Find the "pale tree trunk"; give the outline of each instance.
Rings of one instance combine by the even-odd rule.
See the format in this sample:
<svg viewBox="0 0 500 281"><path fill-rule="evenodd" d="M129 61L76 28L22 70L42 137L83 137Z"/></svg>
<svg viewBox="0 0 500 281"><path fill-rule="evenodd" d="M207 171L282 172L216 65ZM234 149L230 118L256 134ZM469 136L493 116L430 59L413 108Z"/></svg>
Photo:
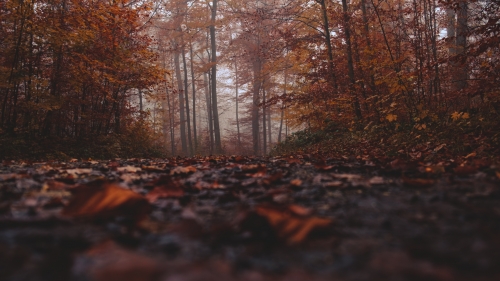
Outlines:
<svg viewBox="0 0 500 281"><path fill-rule="evenodd" d="M279 129L278 138L278 143L282 143L281 142L282 136L281 138L283 125L284 115L284 102L281 107L280 125ZM287 71L288 63L285 67L284 72L284 84L283 95L286 99L287 91ZM288 55L288 50L286 50L286 55Z"/></svg>
<svg viewBox="0 0 500 281"><path fill-rule="evenodd" d="M216 65L217 61L216 47L215 28L215 24L217 12L217 0L213 0L211 9L211 22L210 27L211 47L211 51L212 59L211 57L212 67L212 86L212 106L214 126L215 144L215 154L221 154L222 152L221 139L219 121L218 107L217 96L217 69Z"/></svg>
<svg viewBox="0 0 500 281"><path fill-rule="evenodd" d="M190 67L191 71L192 91L192 98L193 118L193 123L194 143L194 150L196 154L198 150L198 148L197 129L196 114L196 90L194 70L194 66L193 59L194 61L193 52L192 41L190 41Z"/></svg>
<svg viewBox="0 0 500 281"><path fill-rule="evenodd" d="M179 50L177 48L174 55L175 72L176 76L178 93L179 97L180 119L180 125L181 143L183 156L188 156L188 150L186 137L186 133L185 122L186 122L184 108L185 104L184 99L182 78L180 68Z"/></svg>
<svg viewBox="0 0 500 281"><path fill-rule="evenodd" d="M207 124L209 135L209 154L213 154L214 144L214 137L212 117L212 111L210 87L210 81L207 77L208 75L205 71L204 75L205 93L205 94L207 110Z"/></svg>
<svg viewBox="0 0 500 281"><path fill-rule="evenodd" d="M234 60L235 74L235 85L236 95L235 99L236 109L236 118L237 132L238 146L241 150L241 137L240 133L239 114L239 93L238 74L238 69L237 65L236 60Z"/></svg>
<svg viewBox="0 0 500 281"><path fill-rule="evenodd" d="M184 79L184 90L185 102L186 116L187 130L188 146L189 156L193 156L193 148L191 132L190 119L189 97L188 86L188 76L186 58L183 36L181 34L181 50L183 67Z"/></svg>
<svg viewBox="0 0 500 281"><path fill-rule="evenodd" d="M170 95L168 86L167 81L167 74L165 74L164 86L165 88L165 98L162 99L163 124L163 129L165 140L166 142L166 139L167 131L170 136L171 148L171 156L175 155L174 131L174 127L172 115L172 111L170 99ZM163 55L163 68L166 69L165 55ZM167 118L168 119L168 125L167 123Z"/></svg>

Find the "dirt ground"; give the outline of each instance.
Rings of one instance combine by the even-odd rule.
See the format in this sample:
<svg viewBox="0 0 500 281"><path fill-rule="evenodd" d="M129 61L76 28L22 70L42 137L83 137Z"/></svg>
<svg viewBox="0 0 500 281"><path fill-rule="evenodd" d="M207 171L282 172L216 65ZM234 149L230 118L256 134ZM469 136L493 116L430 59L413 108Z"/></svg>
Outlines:
<svg viewBox="0 0 500 281"><path fill-rule="evenodd" d="M98 280L140 280L179 281L212 280L438 280L500 280L500 169L489 163L476 162L474 167L448 162L434 164L410 163L396 160L388 163L376 163L359 159L335 160L318 160L303 154L292 157L256 158L235 156L229 157L181 158L158 160L132 159L116 159L108 161L78 161L33 163L4 161L0 167L0 280Z"/></svg>

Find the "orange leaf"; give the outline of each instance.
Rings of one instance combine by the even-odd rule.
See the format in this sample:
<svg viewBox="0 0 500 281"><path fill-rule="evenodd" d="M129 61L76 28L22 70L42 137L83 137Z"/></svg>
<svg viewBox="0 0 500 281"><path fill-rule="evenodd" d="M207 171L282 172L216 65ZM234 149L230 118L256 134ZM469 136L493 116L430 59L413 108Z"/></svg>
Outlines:
<svg viewBox="0 0 500 281"><path fill-rule="evenodd" d="M184 193L183 189L177 186L156 186L153 190L149 192L146 196L146 197L150 203L155 202L158 198L181 197L185 194Z"/></svg>
<svg viewBox="0 0 500 281"><path fill-rule="evenodd" d="M279 237L285 239L288 244L298 244L305 240L308 235L312 230L325 227L331 224L332 220L316 217L305 217L301 215L306 214L305 209L299 206L292 205L285 208L269 205L262 205L257 207L256 208L256 213L261 216L265 217L276 232ZM302 214L298 216L297 212Z"/></svg>
<svg viewBox="0 0 500 281"><path fill-rule="evenodd" d="M62 214L70 217L97 220L103 220L110 219L116 216L121 216L130 218L141 219L150 211L150 206L146 198L130 190L125 189L115 184L98 184L96 185L83 186L73 189L74 196L66 207L63 209Z"/></svg>

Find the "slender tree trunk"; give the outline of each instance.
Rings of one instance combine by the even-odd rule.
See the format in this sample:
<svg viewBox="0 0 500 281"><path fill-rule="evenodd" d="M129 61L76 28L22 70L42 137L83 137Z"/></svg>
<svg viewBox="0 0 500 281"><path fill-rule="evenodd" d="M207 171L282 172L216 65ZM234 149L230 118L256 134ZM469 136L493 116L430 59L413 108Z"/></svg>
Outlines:
<svg viewBox="0 0 500 281"><path fill-rule="evenodd" d="M271 114L271 108L270 105L267 109L267 114L268 130L268 138L269 149L271 149L272 141L272 131Z"/></svg>
<svg viewBox="0 0 500 281"><path fill-rule="evenodd" d="M204 75L205 91L206 102L207 108L207 119L208 117L207 123L209 134L209 154L213 154L214 148L214 137L212 112L211 97L211 88L210 81L207 77L208 75L205 71Z"/></svg>
<svg viewBox="0 0 500 281"><path fill-rule="evenodd" d="M176 76L178 93L179 97L180 119L180 125L181 143L183 156L188 156L188 150L186 136L186 130L185 126L186 118L185 120L184 105L185 107L184 96L183 83L180 68L180 58L179 60L180 53L178 49L175 51L174 58L175 70Z"/></svg>
<svg viewBox="0 0 500 281"><path fill-rule="evenodd" d="M235 74L235 85L236 95L235 99L236 111L236 120L237 132L238 146L241 150L241 137L240 133L239 114L239 92L238 73L238 68L236 60L234 60Z"/></svg>
<svg viewBox="0 0 500 281"><path fill-rule="evenodd" d="M143 112L143 99L142 90L140 89L138 90L139 102L139 109L141 116Z"/></svg>
<svg viewBox="0 0 500 281"><path fill-rule="evenodd" d="M262 91L263 102L262 111L262 137L263 151L263 155L266 155L267 153L267 139L266 120L266 104L265 106L266 100L266 94L265 85L264 87L265 82L263 80Z"/></svg>
<svg viewBox="0 0 500 281"><path fill-rule="evenodd" d="M353 106L354 112L358 120L362 119L360 103L356 93L354 90L355 83L355 79L353 61L352 47L350 31L350 27L348 11L347 0L342 0L342 4L344 16L344 29L346 41L347 49L348 77L349 75L349 88L350 94L353 99Z"/></svg>
<svg viewBox="0 0 500 281"><path fill-rule="evenodd" d="M327 47L328 57L328 64L329 76L331 80L330 82L333 88L337 90L337 85L335 73L334 69L333 54L333 49L331 41L331 37L330 32L328 16L326 2L326 0L316 0L321 6L322 17L323 21L323 26L325 38L325 42Z"/></svg>
<svg viewBox="0 0 500 281"><path fill-rule="evenodd" d="M253 63L253 75L254 73L253 82L253 95L252 112L251 117L252 115L252 131L253 147L253 151L254 155L259 155L260 151L259 142L259 108L261 81L260 82L261 76L261 63L260 59L256 53Z"/></svg>
<svg viewBox="0 0 500 281"><path fill-rule="evenodd" d="M191 72L192 92L192 98L193 118L193 123L194 143L194 152L197 153L198 151L198 140L197 132L196 111L196 87L195 82L196 84L194 73L194 66L193 59L194 61L193 52L192 39L190 42L190 66Z"/></svg>
<svg viewBox="0 0 500 281"><path fill-rule="evenodd" d="M212 5L210 30L211 44L211 51L212 59L211 57L212 67L212 93L212 106L214 126L215 146L215 153L218 154L222 153L221 138L219 122L218 106L217 97L217 65L216 67L217 59L217 53L215 33L215 24L217 12L217 0L213 0Z"/></svg>
<svg viewBox="0 0 500 281"><path fill-rule="evenodd" d="M468 5L466 0L459 0L459 8L457 14L456 45L457 51L457 55L460 56L458 60L457 70L456 85L456 90L464 90L467 86L468 73L467 68L465 53L466 49L466 41L468 29L468 19L467 21L468 13Z"/></svg>
<svg viewBox="0 0 500 281"><path fill-rule="evenodd" d="M188 146L189 156L193 156L194 153L193 148L192 138L191 131L191 121L190 114L189 97L188 80L188 76L186 58L184 42L183 36L181 34L181 50L183 67L184 81L184 92L185 102L186 116L187 130L187 134Z"/></svg>

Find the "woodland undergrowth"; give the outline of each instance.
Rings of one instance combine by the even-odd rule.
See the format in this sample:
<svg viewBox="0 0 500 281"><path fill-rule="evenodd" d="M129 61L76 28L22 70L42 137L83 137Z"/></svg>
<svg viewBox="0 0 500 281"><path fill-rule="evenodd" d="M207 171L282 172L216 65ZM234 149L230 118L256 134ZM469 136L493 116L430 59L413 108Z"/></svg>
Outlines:
<svg viewBox="0 0 500 281"><path fill-rule="evenodd" d="M308 129L297 132L288 137L285 141L273 148L271 155L291 155L301 153L316 155L321 158L331 158L347 160L359 160L381 162L393 161L397 159L431 163L435 163L460 157L475 157L499 163L500 157L500 117L493 113L489 115L480 115L471 117L467 115L463 118L451 118L442 122L434 122L422 128L413 124L389 123L361 125L357 128L349 129L334 123L329 123L325 128L316 130Z"/></svg>

